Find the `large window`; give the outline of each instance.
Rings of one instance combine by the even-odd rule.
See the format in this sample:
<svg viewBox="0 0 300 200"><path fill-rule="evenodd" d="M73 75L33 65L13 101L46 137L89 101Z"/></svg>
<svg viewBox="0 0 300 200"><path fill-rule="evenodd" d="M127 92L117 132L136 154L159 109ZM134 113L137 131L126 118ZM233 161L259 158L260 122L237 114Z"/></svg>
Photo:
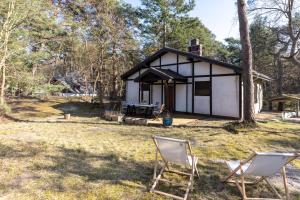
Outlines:
<svg viewBox="0 0 300 200"><path fill-rule="evenodd" d="M210 96L211 84L211 82L209 81L196 81L195 84L195 96Z"/></svg>

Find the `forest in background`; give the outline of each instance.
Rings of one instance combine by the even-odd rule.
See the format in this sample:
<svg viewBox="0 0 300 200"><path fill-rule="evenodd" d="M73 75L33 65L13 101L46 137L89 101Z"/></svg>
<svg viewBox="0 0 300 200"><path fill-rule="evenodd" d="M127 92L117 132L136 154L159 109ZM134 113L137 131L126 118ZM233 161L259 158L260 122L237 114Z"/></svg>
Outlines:
<svg viewBox="0 0 300 200"><path fill-rule="evenodd" d="M189 39L198 38L204 49L203 54L212 58L238 65L241 63L241 49L240 40L233 38L227 38L224 43L217 41L214 35L199 19L190 16L189 12L195 8L195 0L142 0L142 5L137 8L117 0L3 0L0 7L0 105L5 106L5 97L20 95L31 95L38 91L54 92L63 88L49 84L55 76L64 76L69 73L76 72L97 91L100 101L105 97L122 97L124 90L124 84L119 76L150 54L165 46L185 50L187 49ZM267 88L266 98L285 93L300 93L300 14L299 5L292 0L283 1L271 0L251 0L249 4L249 14L253 19L250 27L251 45L252 43L254 69L269 76L275 80Z"/></svg>

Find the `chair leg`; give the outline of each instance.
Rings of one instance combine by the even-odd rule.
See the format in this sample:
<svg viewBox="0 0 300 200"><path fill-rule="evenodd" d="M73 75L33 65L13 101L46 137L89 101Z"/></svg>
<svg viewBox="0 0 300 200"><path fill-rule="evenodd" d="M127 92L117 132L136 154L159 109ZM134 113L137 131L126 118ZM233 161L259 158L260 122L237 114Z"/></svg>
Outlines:
<svg viewBox="0 0 300 200"><path fill-rule="evenodd" d="M278 192L271 184L266 178L264 179L265 181L271 189L276 195L278 198L283 199L282 197Z"/></svg>
<svg viewBox="0 0 300 200"><path fill-rule="evenodd" d="M286 175L286 171L284 166L282 169L282 171L283 181L285 190L286 200L289 200L290 199L288 187L287 182Z"/></svg>
<svg viewBox="0 0 300 200"><path fill-rule="evenodd" d="M241 175L241 179L242 191L243 200L247 199L245 186L244 177L245 176Z"/></svg>
<svg viewBox="0 0 300 200"><path fill-rule="evenodd" d="M150 190L150 192L153 192L156 186L164 171L165 167L166 166L162 167L162 168L158 176L156 177L154 182Z"/></svg>
<svg viewBox="0 0 300 200"><path fill-rule="evenodd" d="M200 175L198 170L197 167L198 166L195 166L195 170L198 178L200 179Z"/></svg>
<svg viewBox="0 0 300 200"><path fill-rule="evenodd" d="M156 179L156 175L158 162L158 151L156 148L156 156L154 170L153 179Z"/></svg>
<svg viewBox="0 0 300 200"><path fill-rule="evenodd" d="M186 200L188 196L190 190L193 190L193 178L194 174L193 173L190 177L190 179L187 187L186 192L184 196L183 200Z"/></svg>

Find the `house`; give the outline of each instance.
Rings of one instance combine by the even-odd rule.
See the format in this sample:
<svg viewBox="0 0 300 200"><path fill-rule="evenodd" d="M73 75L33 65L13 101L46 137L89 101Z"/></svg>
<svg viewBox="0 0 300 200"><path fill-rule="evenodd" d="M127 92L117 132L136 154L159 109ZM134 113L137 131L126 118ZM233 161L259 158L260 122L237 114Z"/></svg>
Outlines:
<svg viewBox="0 0 300 200"><path fill-rule="evenodd" d="M242 114L243 99L242 90L242 68L237 66L202 56L202 47L196 39L190 40L189 52L180 51L175 49L166 47L161 49L122 75L121 77L126 83L126 101L133 103L145 102L149 104L165 104L167 109L171 112L177 112L235 118L241 118ZM272 80L267 76L255 71L253 73L255 80L255 113L259 112L262 108L263 102L263 82Z"/></svg>

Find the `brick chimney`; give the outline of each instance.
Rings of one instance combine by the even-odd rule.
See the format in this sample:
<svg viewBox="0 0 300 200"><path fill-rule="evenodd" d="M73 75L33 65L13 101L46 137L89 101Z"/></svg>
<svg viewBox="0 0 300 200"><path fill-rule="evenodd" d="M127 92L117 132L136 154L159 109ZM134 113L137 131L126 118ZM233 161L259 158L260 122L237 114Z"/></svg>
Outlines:
<svg viewBox="0 0 300 200"><path fill-rule="evenodd" d="M191 39L189 42L188 52L201 56L202 56L202 46L199 41L199 39Z"/></svg>

